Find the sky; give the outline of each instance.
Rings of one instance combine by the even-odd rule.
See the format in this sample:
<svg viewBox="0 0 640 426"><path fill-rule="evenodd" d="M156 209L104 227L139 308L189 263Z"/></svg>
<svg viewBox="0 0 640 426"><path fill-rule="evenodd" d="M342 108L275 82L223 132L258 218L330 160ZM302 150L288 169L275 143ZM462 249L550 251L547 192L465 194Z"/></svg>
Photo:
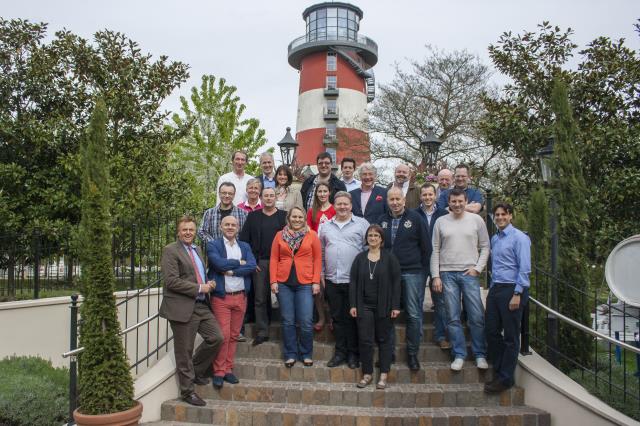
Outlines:
<svg viewBox="0 0 640 426"><path fill-rule="evenodd" d="M155 56L166 55L172 60L181 61L190 65L190 79L172 94L163 104L167 110L178 111L180 96L189 96L191 87L199 84L202 74L212 74L237 87L241 101L247 106L246 116L259 119L271 146L283 138L287 125L295 131L298 88L298 71L289 66L287 60L287 46L294 39L304 34L303 9L318 2L287 0L270 1L128 0L93 1L89 0L33 0L5 1L0 5L0 16L6 19L19 18L49 23L49 33L65 28L88 39L98 30L107 29L122 32L139 44L142 50ZM392 82L395 63L406 64L408 60L424 58L426 43L444 50L466 50L479 56L483 62L490 64L486 47L496 42L503 32L535 31L537 25L544 21L575 31L573 41L581 47L598 36L607 36L613 39L626 38L628 46L640 51L640 38L632 27L640 16L640 2L636 0L453 0L447 1L405 0L385 1L359 0L350 2L364 10L359 32L376 41L379 47L379 63L374 67L377 83ZM493 79L497 85L505 82L497 72Z"/></svg>

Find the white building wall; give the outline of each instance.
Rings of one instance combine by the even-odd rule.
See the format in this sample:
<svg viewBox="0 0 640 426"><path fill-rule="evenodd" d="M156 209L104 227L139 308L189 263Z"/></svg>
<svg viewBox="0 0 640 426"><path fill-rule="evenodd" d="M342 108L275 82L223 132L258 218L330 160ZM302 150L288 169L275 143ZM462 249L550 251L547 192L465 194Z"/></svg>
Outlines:
<svg viewBox="0 0 640 426"><path fill-rule="evenodd" d="M337 100L337 105L339 118L337 122L337 127L358 129L367 132L366 122L367 118L367 106L366 95L359 91L351 89L340 88ZM297 117L296 132L301 132L306 130L326 127L326 122L324 118L324 111L326 103L326 99L324 95L324 89L314 89L299 94Z"/></svg>

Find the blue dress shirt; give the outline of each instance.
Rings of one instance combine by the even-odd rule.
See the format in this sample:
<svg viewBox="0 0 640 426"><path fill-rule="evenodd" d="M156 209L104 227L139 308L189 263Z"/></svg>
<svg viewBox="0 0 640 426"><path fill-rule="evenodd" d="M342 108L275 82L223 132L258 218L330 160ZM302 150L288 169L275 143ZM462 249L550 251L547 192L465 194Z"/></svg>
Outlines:
<svg viewBox="0 0 640 426"><path fill-rule="evenodd" d="M203 284L206 283L206 278L204 266L202 260L198 254L196 250L196 246L192 244L191 246L183 244L183 246L187 252L188 257L193 253L193 257L201 279ZM204 300L205 295L200 292L196 298L198 300Z"/></svg>
<svg viewBox="0 0 640 426"><path fill-rule="evenodd" d="M500 231L492 237L491 242L492 280L491 284L500 283L515 284L515 291L522 293L523 289L530 287L529 276L531 269L530 240L528 236L521 231L509 224L504 230Z"/></svg>
<svg viewBox="0 0 640 426"><path fill-rule="evenodd" d="M467 203L477 202L482 205L484 204L484 199L481 192L477 189L470 187L468 187L464 190L467 196ZM449 193L452 189L448 189L441 192L437 202L438 209L439 208L445 209L448 208L448 199Z"/></svg>

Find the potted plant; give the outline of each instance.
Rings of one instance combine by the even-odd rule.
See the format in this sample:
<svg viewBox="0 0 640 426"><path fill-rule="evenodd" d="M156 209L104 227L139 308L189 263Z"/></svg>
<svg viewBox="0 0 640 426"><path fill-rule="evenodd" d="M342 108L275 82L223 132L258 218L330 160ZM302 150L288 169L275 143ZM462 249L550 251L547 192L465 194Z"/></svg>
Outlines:
<svg viewBox="0 0 640 426"><path fill-rule="evenodd" d="M109 170L107 159L107 113L105 103L99 99L94 109L81 150L82 185L81 218L79 235L84 301L81 307L82 326L80 336L80 345L85 349L79 356L79 408L73 413L77 425L137 425L142 413L142 405L133 399L133 382L125 352L119 334L120 330L114 293L115 289L115 277L112 269Z"/></svg>

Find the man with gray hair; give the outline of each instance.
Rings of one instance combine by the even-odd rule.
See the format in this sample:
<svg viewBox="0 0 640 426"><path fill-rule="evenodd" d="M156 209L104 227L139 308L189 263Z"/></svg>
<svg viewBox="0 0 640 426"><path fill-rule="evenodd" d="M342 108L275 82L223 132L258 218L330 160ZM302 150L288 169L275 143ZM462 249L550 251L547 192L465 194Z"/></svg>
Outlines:
<svg viewBox="0 0 640 426"><path fill-rule="evenodd" d="M276 186L275 176L274 159L273 155L270 152L266 151L260 155L260 165L262 173L258 178L260 180L262 188L275 188Z"/></svg>
<svg viewBox="0 0 640 426"><path fill-rule="evenodd" d="M446 168L439 170L437 177L437 182L438 184L436 196L436 201L441 193L441 192L450 188L453 182L453 172Z"/></svg>
<svg viewBox="0 0 640 426"><path fill-rule="evenodd" d="M388 209L387 204L387 190L384 188L375 184L377 176L377 169L372 163L366 162L361 165L359 169L361 184L360 188L351 191L352 201L353 206L352 211L353 215L364 218L370 223L376 223L379 217L387 213Z"/></svg>
<svg viewBox="0 0 640 426"><path fill-rule="evenodd" d="M338 366L346 361L351 369L357 368L359 364L357 325L355 318L350 316L349 287L351 266L356 256L364 249L365 237L369 224L365 219L352 215L352 197L347 191L340 191L335 194L334 205L337 214L330 220L320 225L318 233L322 249L322 269L321 282L324 287L329 304L334 327L335 343L335 352L333 357L327 364L329 368Z"/></svg>

